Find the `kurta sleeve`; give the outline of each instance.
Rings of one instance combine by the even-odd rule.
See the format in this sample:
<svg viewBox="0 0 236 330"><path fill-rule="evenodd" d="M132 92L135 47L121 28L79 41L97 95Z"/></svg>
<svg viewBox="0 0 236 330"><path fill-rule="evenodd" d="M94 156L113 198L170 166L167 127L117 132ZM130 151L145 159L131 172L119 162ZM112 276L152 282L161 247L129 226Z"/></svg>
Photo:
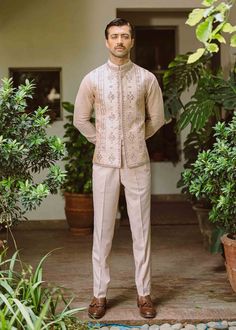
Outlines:
<svg viewBox="0 0 236 330"><path fill-rule="evenodd" d="M87 138L87 140L94 144L96 143L96 130L94 125L90 121L92 115L94 102L94 95L89 77L89 75L86 75L82 81L80 86L76 97L75 104L73 123L76 128Z"/></svg>
<svg viewBox="0 0 236 330"><path fill-rule="evenodd" d="M146 110L145 132L145 139L147 139L153 135L165 124L164 113L164 109L162 93L157 80L155 76L153 75L146 95L145 112Z"/></svg>

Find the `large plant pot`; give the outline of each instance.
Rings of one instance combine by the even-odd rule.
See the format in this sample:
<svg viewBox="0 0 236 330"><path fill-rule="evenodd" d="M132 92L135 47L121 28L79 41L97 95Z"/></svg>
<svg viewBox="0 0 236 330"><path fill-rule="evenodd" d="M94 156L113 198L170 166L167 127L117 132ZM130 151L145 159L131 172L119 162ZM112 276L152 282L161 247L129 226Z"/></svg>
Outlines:
<svg viewBox="0 0 236 330"><path fill-rule="evenodd" d="M210 248L212 244L212 233L215 228L215 225L210 222L209 219L209 214L210 210L211 209L202 207L195 205L194 204L193 209L196 213L199 225L200 231L202 235L203 239L203 245L205 249L209 251Z"/></svg>
<svg viewBox="0 0 236 330"><path fill-rule="evenodd" d="M232 288L235 293L236 291L236 240L229 237L229 234L224 234L221 239L222 243L224 246L224 250L226 262L225 263L229 280Z"/></svg>
<svg viewBox="0 0 236 330"><path fill-rule="evenodd" d="M65 212L69 227L70 231L75 235L87 235L92 234L93 230L93 218L94 214L93 209L93 201L92 194L79 194L65 193Z"/></svg>

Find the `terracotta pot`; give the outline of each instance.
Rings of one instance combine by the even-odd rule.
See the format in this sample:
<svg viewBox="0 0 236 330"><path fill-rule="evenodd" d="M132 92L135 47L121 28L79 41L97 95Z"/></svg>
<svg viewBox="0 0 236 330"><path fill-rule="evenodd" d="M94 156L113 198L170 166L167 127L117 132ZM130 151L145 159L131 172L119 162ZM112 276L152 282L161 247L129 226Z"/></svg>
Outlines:
<svg viewBox="0 0 236 330"><path fill-rule="evenodd" d="M65 212L69 227L70 231L75 235L85 235L92 234L93 230L93 218L94 214L93 209L93 201L92 194L79 194L65 193Z"/></svg>
<svg viewBox="0 0 236 330"><path fill-rule="evenodd" d="M228 237L228 234L226 234L222 236L221 240L224 246L224 250L226 262L225 263L229 280L232 288L235 293L236 291L236 240L232 239Z"/></svg>
<svg viewBox="0 0 236 330"><path fill-rule="evenodd" d="M209 250L212 243L212 234L213 230L215 227L209 220L209 215L210 209L202 207L197 207L199 206L195 205L194 204L193 209L196 212L200 230L201 233L203 238L203 244L205 249Z"/></svg>

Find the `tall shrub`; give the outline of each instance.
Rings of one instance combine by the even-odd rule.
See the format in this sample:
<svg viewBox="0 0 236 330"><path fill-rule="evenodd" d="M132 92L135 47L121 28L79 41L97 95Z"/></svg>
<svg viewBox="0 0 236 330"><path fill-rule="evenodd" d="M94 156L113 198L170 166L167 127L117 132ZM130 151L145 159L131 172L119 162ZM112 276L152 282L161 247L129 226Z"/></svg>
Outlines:
<svg viewBox="0 0 236 330"><path fill-rule="evenodd" d="M38 108L35 112L26 113L27 99L32 97L34 85L27 80L17 88L14 88L12 79L4 78L0 90L0 225L5 226L9 226L18 222L24 218L24 213L38 206L49 193L56 193L63 181L64 174L55 162L63 158L64 152L64 146L61 140L55 136L48 136L46 129L49 127L50 118L47 115L47 108ZM43 178L38 180L36 174L42 173Z"/></svg>

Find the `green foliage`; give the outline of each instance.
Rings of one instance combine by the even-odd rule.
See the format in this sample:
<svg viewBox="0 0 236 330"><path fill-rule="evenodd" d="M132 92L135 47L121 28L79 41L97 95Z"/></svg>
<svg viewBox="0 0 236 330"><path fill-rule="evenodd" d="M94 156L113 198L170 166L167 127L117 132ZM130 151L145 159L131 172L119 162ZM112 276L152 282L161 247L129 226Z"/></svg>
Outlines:
<svg viewBox="0 0 236 330"><path fill-rule="evenodd" d="M182 113L178 122L178 126L180 130L183 130L190 122L191 126L191 131L198 131L205 127L210 118L214 117L216 120L220 120L222 116L221 111L222 107L225 110L233 110L236 106L236 77L233 72L226 81L223 77L221 72L216 76L209 72L205 71L203 75L199 79L197 87L195 92L190 101L185 104L183 113Z"/></svg>
<svg viewBox="0 0 236 330"><path fill-rule="evenodd" d="M232 120L227 126L225 122L218 122L214 128L216 141L213 145L211 149L206 150L199 153L196 161L192 165L191 169L187 169L183 174L183 179L185 184L188 188L190 194L196 197L197 199L206 198L210 200L212 208L209 215L209 219L220 227L231 233L236 233L236 113L235 111Z"/></svg>
<svg viewBox="0 0 236 330"><path fill-rule="evenodd" d="M71 300L67 302L63 295L62 290L58 287L49 288L45 283L42 276L43 272L42 266L44 261L50 254L45 255L38 264L35 270L29 265L23 265L19 258L18 250L9 260L4 249L0 255L0 328L6 330L21 330L64 329L73 328L74 324L76 329L89 329L85 325L80 327L78 322L73 315L84 308L70 308ZM18 270L20 266L21 271Z"/></svg>
<svg viewBox="0 0 236 330"><path fill-rule="evenodd" d="M209 121L208 124L202 129L198 131L190 132L187 137L184 143L184 148L183 150L185 158L184 168L186 169L191 168L192 164L196 161L198 154L198 153L208 149L212 146L215 140L213 135L214 131L213 130L212 125ZM177 186L178 188L182 188L182 192L188 195L189 199L190 197L194 202L195 198L189 194L188 190L184 183L183 178L181 173L181 179L178 181ZM205 197L204 200L202 199L200 204L204 206L209 208L210 207L209 202Z"/></svg>
<svg viewBox="0 0 236 330"><path fill-rule="evenodd" d="M225 39L223 35L225 33L231 34L234 33L231 37L230 46L232 47L236 47L236 25L232 25L228 22L229 18L229 14L232 7L235 3L235 0L228 0L224 1L214 0L204 0L201 4L207 8L197 8L192 11L189 15L188 19L185 23L191 26L196 26L196 35L197 39L203 43L204 48L198 48L194 53L190 55L188 59L188 63L193 63L203 56L207 52L211 53L218 52L219 48L216 42L222 43L226 43Z"/></svg>
<svg viewBox="0 0 236 330"><path fill-rule="evenodd" d="M168 68L165 72L163 79L164 87L165 111L167 115L167 119L169 113L169 117L178 117L180 111L184 109L184 105L181 100L182 93L187 90L198 82L202 75L204 75L207 69L207 65L211 56L207 55L201 58L201 60L197 61L192 64L187 65L189 53L183 55L179 55L169 64Z"/></svg>
<svg viewBox="0 0 236 330"><path fill-rule="evenodd" d="M189 56L187 62L187 64L192 64L196 62L198 60L204 55L205 51L205 49L203 48L198 48L195 53L194 53L190 55Z"/></svg>
<svg viewBox="0 0 236 330"><path fill-rule="evenodd" d="M46 130L49 125L50 117L46 115L47 108L38 108L34 113L25 113L27 99L32 97L34 85L27 80L17 88L13 88L13 80L4 78L0 90L0 157L1 161L0 166L0 225L9 226L22 220L26 211L36 208L49 193L56 193L63 181L65 175L55 163L63 157L64 153L64 146L61 140L55 136L48 136ZM34 173L39 173L44 170L45 178L40 182L35 182Z"/></svg>
<svg viewBox="0 0 236 330"><path fill-rule="evenodd" d="M235 67L226 79L220 70L216 74L211 68L212 52L219 52L219 46L214 42L227 43L222 33L235 33L236 27L231 25L228 21L228 17L231 9L235 1L229 1L225 2L216 0L206 0L201 3L207 8L194 9L190 14L187 23L191 26L196 26L196 31L198 39L204 41L205 39L204 48L199 49L193 54L178 55L169 66L165 74L164 79L165 110L169 117L175 117L177 120L177 130L180 131L190 125L190 132L184 144L185 168L191 168L191 164L196 160L198 152L211 148L215 140L213 133L213 126L219 121L228 120L236 106L236 72ZM182 97L183 93L191 87L194 91L190 100L183 104ZM183 187L183 192L187 191L182 178L178 183L178 187Z"/></svg>
<svg viewBox="0 0 236 330"><path fill-rule="evenodd" d="M177 125L178 132L182 130L190 124L191 132L198 131L204 128L208 123L210 119L215 118L215 122L222 118L221 109L232 110L236 107L236 77L235 68L229 75L228 79L224 79L223 75L220 71L215 76L210 68L210 55L206 55L196 62L187 65L188 54L184 55L178 55L170 64L164 75L165 112L169 114L170 117L174 117L178 118ZM181 99L183 92L194 86L196 86L193 94L190 100L184 104Z"/></svg>
<svg viewBox="0 0 236 330"><path fill-rule="evenodd" d="M67 122L64 126L65 130L65 134L64 134L66 150L66 155L64 159L66 161L65 166L67 173L66 179L63 185L63 189L65 192L76 193L92 193L92 161L94 150L94 146L92 143L88 142L86 138L74 127L73 122L74 105L68 102L63 102L63 107L68 113L67 117L66 115Z"/></svg>

